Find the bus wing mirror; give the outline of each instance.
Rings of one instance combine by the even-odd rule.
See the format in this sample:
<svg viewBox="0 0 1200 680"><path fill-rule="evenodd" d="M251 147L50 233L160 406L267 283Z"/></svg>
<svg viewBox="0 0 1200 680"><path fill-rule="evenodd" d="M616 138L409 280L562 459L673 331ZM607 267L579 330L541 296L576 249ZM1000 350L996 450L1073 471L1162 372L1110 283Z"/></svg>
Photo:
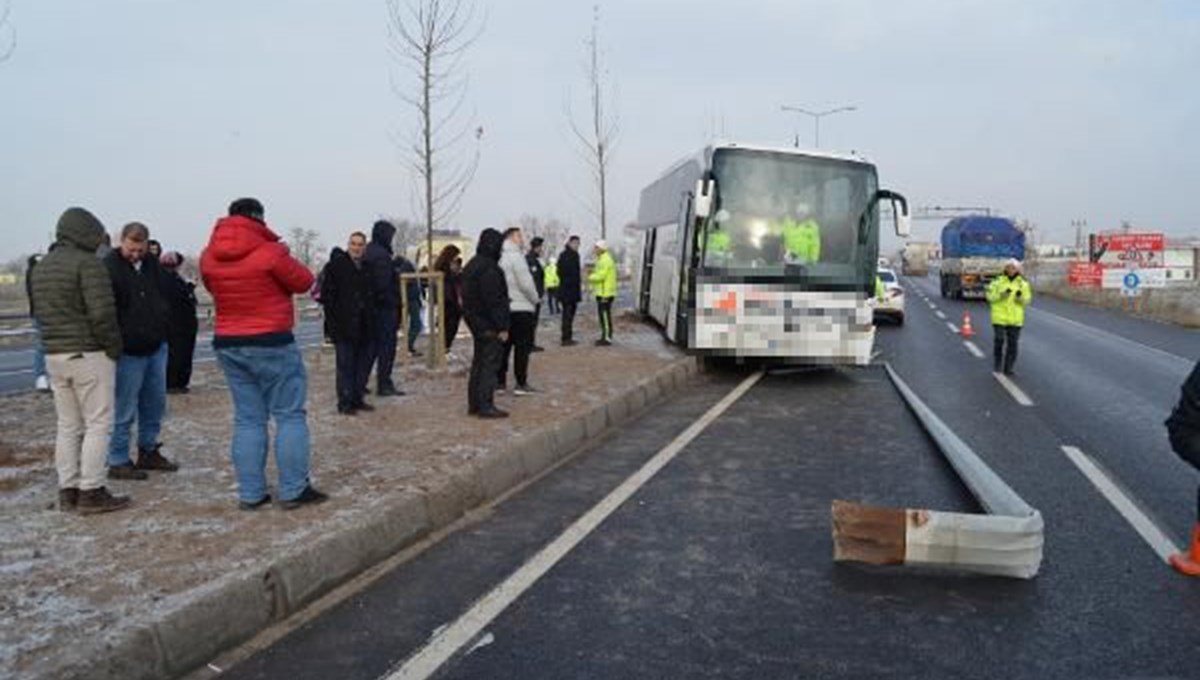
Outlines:
<svg viewBox="0 0 1200 680"><path fill-rule="evenodd" d="M712 210L713 202L712 189L713 191L713 181L701 179L697 181L693 201L694 215L698 218L706 218L710 216Z"/></svg>
<svg viewBox="0 0 1200 680"><path fill-rule="evenodd" d="M896 236L900 237L908 237L911 233L911 217L907 199L902 195L892 191L882 190L877 193L878 198L890 201L894 220Z"/></svg>

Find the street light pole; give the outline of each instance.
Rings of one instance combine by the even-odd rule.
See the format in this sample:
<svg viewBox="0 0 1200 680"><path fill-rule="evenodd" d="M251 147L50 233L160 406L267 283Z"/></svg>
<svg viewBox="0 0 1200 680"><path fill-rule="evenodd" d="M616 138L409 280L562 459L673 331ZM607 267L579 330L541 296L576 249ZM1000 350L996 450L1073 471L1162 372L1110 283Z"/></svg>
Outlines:
<svg viewBox="0 0 1200 680"><path fill-rule="evenodd" d="M827 116L843 112L848 112L857 110L857 106L843 106L821 111L812 111L799 107L785 105L781 105L781 111L796 113L810 116L814 122L814 148L820 148L820 119ZM799 147L799 135L797 132L794 146Z"/></svg>

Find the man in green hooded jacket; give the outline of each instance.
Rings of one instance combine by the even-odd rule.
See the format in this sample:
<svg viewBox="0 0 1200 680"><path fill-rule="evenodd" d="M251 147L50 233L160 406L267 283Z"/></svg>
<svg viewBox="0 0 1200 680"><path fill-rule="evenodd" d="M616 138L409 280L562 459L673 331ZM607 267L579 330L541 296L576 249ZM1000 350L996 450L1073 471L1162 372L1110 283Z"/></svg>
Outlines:
<svg viewBox="0 0 1200 680"><path fill-rule="evenodd" d="M58 221L55 245L32 272L31 290L37 321L41 328L58 421L55 461L59 478L59 509L88 515L121 509L129 504L129 497L111 495L103 484L106 477L106 457L114 416L116 361L123 350L110 274L95 252L109 240L103 226L95 216L81 208L69 208Z"/></svg>

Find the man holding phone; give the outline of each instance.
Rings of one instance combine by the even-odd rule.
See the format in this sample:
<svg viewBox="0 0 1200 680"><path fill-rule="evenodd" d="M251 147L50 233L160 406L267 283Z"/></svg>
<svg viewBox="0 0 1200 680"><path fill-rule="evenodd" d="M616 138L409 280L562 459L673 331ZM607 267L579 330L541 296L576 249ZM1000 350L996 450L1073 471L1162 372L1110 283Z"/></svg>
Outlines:
<svg viewBox="0 0 1200 680"><path fill-rule="evenodd" d="M1012 376L1017 356L1020 332L1024 324L1025 309L1032 300L1032 289L1028 281L1024 279L1021 273L1021 263L1015 259L1011 259L1005 265L1004 274L990 282L986 292L986 298L990 305L991 318L994 334L994 372Z"/></svg>

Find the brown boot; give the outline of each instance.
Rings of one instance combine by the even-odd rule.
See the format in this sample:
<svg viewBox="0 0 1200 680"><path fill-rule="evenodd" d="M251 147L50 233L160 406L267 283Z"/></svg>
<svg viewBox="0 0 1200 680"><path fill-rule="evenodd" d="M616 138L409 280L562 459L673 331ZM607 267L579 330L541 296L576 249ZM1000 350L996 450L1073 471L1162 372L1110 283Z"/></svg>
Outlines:
<svg viewBox="0 0 1200 680"><path fill-rule="evenodd" d="M151 470L173 472L178 470L179 466L162 455L160 451L162 445L160 443L155 445L152 449L148 449L139 447L136 468L140 470Z"/></svg>
<svg viewBox="0 0 1200 680"><path fill-rule="evenodd" d="M90 515L110 512L122 509L130 505L130 498L126 496L113 496L104 486L96 489L80 491L77 506L77 512L82 515Z"/></svg>
<svg viewBox="0 0 1200 680"><path fill-rule="evenodd" d="M79 489L73 487L59 490L59 500L58 509L63 512L72 512L76 511L76 506L79 505Z"/></svg>

